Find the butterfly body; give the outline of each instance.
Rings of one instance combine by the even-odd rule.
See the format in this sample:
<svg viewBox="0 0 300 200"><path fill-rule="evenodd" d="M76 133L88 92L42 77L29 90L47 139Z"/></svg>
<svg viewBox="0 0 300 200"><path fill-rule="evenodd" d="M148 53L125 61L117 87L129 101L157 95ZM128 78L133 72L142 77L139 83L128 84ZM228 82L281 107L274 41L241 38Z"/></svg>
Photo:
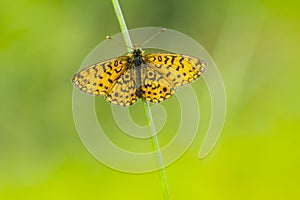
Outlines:
<svg viewBox="0 0 300 200"><path fill-rule="evenodd" d="M136 76L136 94L138 98L142 98L142 91L141 86L142 84L141 69L142 64L145 64L145 61L143 59L144 53L140 48L135 48L132 54L133 56L133 63L130 65L133 66L135 68Z"/></svg>
<svg viewBox="0 0 300 200"><path fill-rule="evenodd" d="M177 87L189 84L198 78L206 71L207 65L203 60L185 55L169 53L146 54L140 48L136 47L130 54L100 62L83 69L74 75L72 81L77 88L84 92L95 95L101 95L106 97L106 100L113 104L124 106L129 106L135 103L138 98L144 98L148 101L156 103L161 102L171 97L176 91Z"/></svg>

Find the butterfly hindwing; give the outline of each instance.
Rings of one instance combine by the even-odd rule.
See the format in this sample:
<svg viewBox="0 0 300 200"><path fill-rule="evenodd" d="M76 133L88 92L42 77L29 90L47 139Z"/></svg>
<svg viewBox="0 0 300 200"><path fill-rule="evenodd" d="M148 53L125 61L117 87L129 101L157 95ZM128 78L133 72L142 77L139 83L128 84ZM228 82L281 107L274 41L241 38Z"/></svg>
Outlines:
<svg viewBox="0 0 300 200"><path fill-rule="evenodd" d="M176 87L170 82L166 78L161 72L155 69L155 65L151 64L146 64L141 66L141 74L142 84L141 88L143 97L148 101L153 102L155 103L164 101L164 100L169 98L175 93L176 89Z"/></svg>
<svg viewBox="0 0 300 200"><path fill-rule="evenodd" d="M106 96L110 91L113 87L117 80L127 69L129 64L128 61L128 56L122 56L117 58L111 59L101 62L95 64L83 69L74 75L72 81L75 86L82 91L90 94L97 95L101 95Z"/></svg>
<svg viewBox="0 0 300 200"><path fill-rule="evenodd" d="M130 69L129 69L123 74L118 79L108 95L107 94L106 100L113 104L123 106L129 106L133 104L137 101L136 88L136 71L132 68Z"/></svg>

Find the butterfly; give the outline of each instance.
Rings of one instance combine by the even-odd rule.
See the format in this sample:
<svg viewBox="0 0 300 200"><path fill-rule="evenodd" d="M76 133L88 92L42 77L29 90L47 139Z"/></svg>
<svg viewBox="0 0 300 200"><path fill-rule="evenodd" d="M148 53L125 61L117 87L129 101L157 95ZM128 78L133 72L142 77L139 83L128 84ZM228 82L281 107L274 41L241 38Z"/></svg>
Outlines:
<svg viewBox="0 0 300 200"><path fill-rule="evenodd" d="M156 103L161 102L169 98L175 94L177 88L191 83L202 75L207 69L207 65L205 61L191 56L172 53L154 53L146 54L140 47L135 47L132 52L127 55L106 60L87 67L74 74L72 81L73 85L80 90L86 93L94 95L101 95L105 97L107 101L113 104L123 106L129 106L135 103L139 98L143 98L147 101Z"/></svg>

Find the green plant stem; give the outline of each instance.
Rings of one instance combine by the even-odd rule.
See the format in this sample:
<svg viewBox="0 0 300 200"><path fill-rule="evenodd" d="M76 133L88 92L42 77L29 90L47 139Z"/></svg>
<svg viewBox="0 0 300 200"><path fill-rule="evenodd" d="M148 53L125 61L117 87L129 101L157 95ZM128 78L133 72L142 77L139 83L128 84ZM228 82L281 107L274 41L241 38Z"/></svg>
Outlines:
<svg viewBox="0 0 300 200"><path fill-rule="evenodd" d="M158 162L160 169L159 171L163 190L164 198L167 200L171 199L170 198L170 196L168 188L168 184L164 165L162 155L160 148L159 141L156 132L156 130L153 119L150 106L148 102L143 98L142 97L143 104L147 119L147 121L151 131L151 137L153 148L156 153L157 158L159 163ZM130 52L133 47L129 34L119 3L118 0L112 0L112 3L118 20L120 25L120 28L122 32L127 48L128 52L129 50Z"/></svg>
<svg viewBox="0 0 300 200"><path fill-rule="evenodd" d="M112 0L113 8L114 6L115 13L117 17L123 36L128 51L131 51L133 47L127 27L121 10L118 0Z"/></svg>
<svg viewBox="0 0 300 200"><path fill-rule="evenodd" d="M156 155L159 163L160 169L159 171L161 180L162 186L164 193L164 198L168 200L170 199L170 196L168 186L167 178L163 161L162 154L160 148L159 141L156 133L156 129L154 123L154 121L152 115L150 106L148 102L143 98L142 100L143 102L145 112L147 117L148 125L150 126L151 134L151 139L153 148L156 152Z"/></svg>

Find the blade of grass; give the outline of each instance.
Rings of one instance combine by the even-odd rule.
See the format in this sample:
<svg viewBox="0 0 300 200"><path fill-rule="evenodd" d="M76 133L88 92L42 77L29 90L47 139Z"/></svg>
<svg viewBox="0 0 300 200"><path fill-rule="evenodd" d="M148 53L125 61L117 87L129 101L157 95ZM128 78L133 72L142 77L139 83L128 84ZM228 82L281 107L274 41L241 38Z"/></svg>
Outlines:
<svg viewBox="0 0 300 200"><path fill-rule="evenodd" d="M150 106L148 102L143 98L142 97L143 104L147 119L148 124L150 128L152 145L157 157L159 166L160 168L159 170L162 186L164 197L167 200L171 199L170 198L167 179L164 165L162 155L160 148L159 141L156 132L156 130L153 119ZM133 47L129 34L119 3L118 0L112 0L112 3L122 32L128 52L129 50L130 52Z"/></svg>

